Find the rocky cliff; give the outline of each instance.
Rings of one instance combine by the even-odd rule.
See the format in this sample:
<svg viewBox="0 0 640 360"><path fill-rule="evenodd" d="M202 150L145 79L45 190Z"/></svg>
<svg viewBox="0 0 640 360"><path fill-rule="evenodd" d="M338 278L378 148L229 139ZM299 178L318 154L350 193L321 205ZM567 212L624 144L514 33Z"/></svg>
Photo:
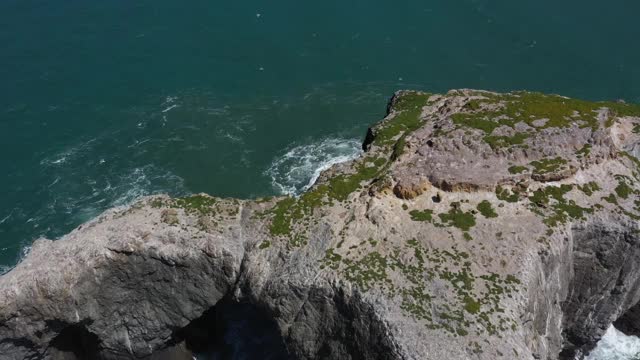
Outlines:
<svg viewBox="0 0 640 360"><path fill-rule="evenodd" d="M193 351L228 357L239 350L274 359L574 359L589 351L611 323L617 320L625 331L637 332L640 295L639 180L640 107L621 103L597 103L526 92L504 94L460 89L443 95L398 91L389 104L387 117L368 131L362 157L324 172L315 186L301 196L251 200L221 199L202 194L176 199L163 196L144 198L128 207L112 209L59 240L37 240L27 258L0 279L0 358L10 359L190 359Z"/></svg>

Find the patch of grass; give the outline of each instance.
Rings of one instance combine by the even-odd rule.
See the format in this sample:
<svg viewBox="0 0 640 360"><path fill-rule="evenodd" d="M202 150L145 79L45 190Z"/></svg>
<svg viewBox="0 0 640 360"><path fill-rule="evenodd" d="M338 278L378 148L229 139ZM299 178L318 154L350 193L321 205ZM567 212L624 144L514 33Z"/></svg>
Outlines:
<svg viewBox="0 0 640 360"><path fill-rule="evenodd" d="M265 249L271 246L271 242L267 240L266 240L262 242L261 242L259 246L259 249Z"/></svg>
<svg viewBox="0 0 640 360"><path fill-rule="evenodd" d="M217 201L216 199L208 196L202 195L193 195L191 196L175 199L173 203L173 207L183 208L188 213L210 214L214 211L214 207Z"/></svg>
<svg viewBox="0 0 640 360"><path fill-rule="evenodd" d="M595 131L599 125L597 117L597 110L608 107L612 115L608 120L613 121L613 116L640 116L640 106L636 105L610 102L592 102L532 92L517 92L508 94L478 94L486 99L474 99L465 105L464 111L452 115L452 120L457 126L481 130L485 135L485 141L494 148L507 146L520 145L528 135L523 134L512 137L504 137L490 136L497 127L506 126L514 128L516 123L523 122L539 131L546 128L565 128L577 123L582 128L589 127ZM534 127L533 122L539 119L548 119L542 127ZM481 106L485 104L494 106Z"/></svg>
<svg viewBox="0 0 640 360"><path fill-rule="evenodd" d="M549 186L541 188L535 191L532 196L529 197L529 200L533 203L538 206L544 206L549 205L550 199L554 199L558 202L564 201L564 195L573 189L573 186L564 184L558 187L554 186Z"/></svg>
<svg viewBox="0 0 640 360"><path fill-rule="evenodd" d="M355 174L347 175L339 175L330 179L328 183L328 190L327 195L331 198L341 201L346 200L349 195L360 188L363 181L372 180L380 170L376 165L368 167L364 165L360 165Z"/></svg>
<svg viewBox="0 0 640 360"><path fill-rule="evenodd" d="M602 201L603 200L612 204L617 205L618 205L617 199L615 195L614 194L610 194L606 197L602 197Z"/></svg>
<svg viewBox="0 0 640 360"><path fill-rule="evenodd" d="M422 211L414 210L410 211L409 213L413 221L428 221L428 222L432 221L433 210L427 209Z"/></svg>
<svg viewBox="0 0 640 360"><path fill-rule="evenodd" d="M598 184L598 183L592 181L581 186L578 186L579 191L580 190L588 196L592 196L594 192L601 190Z"/></svg>
<svg viewBox="0 0 640 360"><path fill-rule="evenodd" d="M537 213L541 211L548 213L542 221L547 225L551 227L556 227L557 225L566 223L570 219L584 219L584 214L594 212L594 208L585 208L578 205L572 200L566 200L563 196L573 189L572 185L564 184L558 187L554 186L549 186L538 189L529 198L532 204L532 210Z"/></svg>
<svg viewBox="0 0 640 360"><path fill-rule="evenodd" d="M365 291L371 288L374 284L374 283L383 281L387 279L387 259L377 252L371 252L358 261L350 263L346 266L344 274L347 280L356 284Z"/></svg>
<svg viewBox="0 0 640 360"><path fill-rule="evenodd" d="M334 253L333 249L328 249L326 252L326 257L327 261L332 262L338 262L342 260L342 256L338 254Z"/></svg>
<svg viewBox="0 0 640 360"><path fill-rule="evenodd" d="M291 214L291 210L296 203L296 198L288 197L278 202L275 206L271 211L274 215L271 223L270 230L271 235L288 235L291 231L291 220L294 215L295 214ZM296 218L298 215L296 211Z"/></svg>
<svg viewBox="0 0 640 360"><path fill-rule="evenodd" d="M583 157L587 157L590 154L592 146L589 144L585 144L580 150L576 152L576 154L579 158Z"/></svg>
<svg viewBox="0 0 640 360"><path fill-rule="evenodd" d="M477 114L456 113L452 117L453 122L464 127L477 129L482 131L486 134L490 134L498 127L502 125L500 122L493 121L489 119L480 117L483 115L473 116Z"/></svg>
<svg viewBox="0 0 640 360"><path fill-rule="evenodd" d="M154 208L166 207L183 209L186 213L194 215L215 215L217 209L218 199L205 195L197 194L195 195L173 199L154 199L150 205Z"/></svg>
<svg viewBox="0 0 640 360"><path fill-rule="evenodd" d="M554 207L555 214L546 218L543 222L549 226L554 227L561 223L563 224L567 222L569 218L576 219L584 219L584 213L593 213L594 210L591 208L584 208L577 205L573 201L569 201L569 202L557 204Z"/></svg>
<svg viewBox="0 0 640 360"><path fill-rule="evenodd" d="M448 213L443 213L438 215L441 221L447 226L452 226L460 229L463 231L468 231L472 227L476 225L475 216L470 212L463 212L457 207L452 205L452 207Z"/></svg>
<svg viewBox="0 0 640 360"><path fill-rule="evenodd" d="M484 141L493 149L515 146L513 145L519 145L523 144L526 139L530 137L530 135L526 133L522 133L517 133L513 136L509 137L510 136L493 136L489 135L484 137Z"/></svg>
<svg viewBox="0 0 640 360"><path fill-rule="evenodd" d="M383 122L374 129L374 136L373 145L382 146L389 146L395 144L399 136L412 132L419 128L422 122L420 116L423 107L427 105L428 99L431 95L417 92L404 92L398 98L394 99L395 103L393 108L396 113L394 117Z"/></svg>
<svg viewBox="0 0 640 360"><path fill-rule="evenodd" d="M393 149L391 156L391 159L395 161L397 159L404 153L404 149L406 148L406 135L402 135L398 141L394 144Z"/></svg>
<svg viewBox="0 0 640 360"><path fill-rule="evenodd" d="M487 200L484 200L478 204L477 207L478 210L484 217L489 218L494 218L498 217L498 215L493 208L491 203Z"/></svg>
<svg viewBox="0 0 640 360"><path fill-rule="evenodd" d="M477 314L480 310L481 304L470 296L465 296L464 299L464 310L471 314Z"/></svg>
<svg viewBox="0 0 640 360"><path fill-rule="evenodd" d="M508 274L505 279L505 282L508 284L521 284L521 281L513 275L512 274Z"/></svg>
<svg viewBox="0 0 640 360"><path fill-rule="evenodd" d="M549 173L554 172L558 170L563 166L567 164L567 160L557 157L552 159L548 158L543 159L539 161L534 161L529 164L534 168L533 174L542 175Z"/></svg>
<svg viewBox="0 0 640 360"><path fill-rule="evenodd" d="M513 192L506 188L500 187L502 186L497 186L496 189L496 195L498 199L504 201L508 202L513 203L517 202L519 199L519 195L517 192Z"/></svg>
<svg viewBox="0 0 640 360"><path fill-rule="evenodd" d="M525 166L515 166L515 165L508 168L509 173L514 174L518 174L526 172L529 169Z"/></svg>
<svg viewBox="0 0 640 360"><path fill-rule="evenodd" d="M618 184L615 189L615 191L618 197L624 199L628 199L629 195L634 193L634 190L628 185L626 181L626 177L618 176L616 176L618 183Z"/></svg>
<svg viewBox="0 0 640 360"><path fill-rule="evenodd" d="M499 105L493 109L468 113L462 113L454 115L454 123L482 129L488 135L497 127L503 125L514 127L516 123L521 121L533 127L533 121L540 119L549 119L542 128L557 127L568 127L577 120L575 115L589 126L595 129L597 125L597 115L595 111L606 105L591 102L532 92L515 92L515 93L493 96L490 102Z"/></svg>

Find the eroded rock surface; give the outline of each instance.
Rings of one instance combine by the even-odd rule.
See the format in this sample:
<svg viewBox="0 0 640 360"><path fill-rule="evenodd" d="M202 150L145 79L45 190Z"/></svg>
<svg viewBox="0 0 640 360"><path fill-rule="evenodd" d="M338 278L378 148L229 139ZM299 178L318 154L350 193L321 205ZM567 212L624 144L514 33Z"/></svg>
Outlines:
<svg viewBox="0 0 640 360"><path fill-rule="evenodd" d="M208 351L234 323L261 320L259 327L278 337L270 339L275 356L302 359L567 359L586 354L617 318L630 332L637 331L640 272L638 160L640 106L615 103L595 103L533 93L501 94L460 89L443 95L399 91L390 102L388 116L368 131L362 157L324 172L315 186L299 197L250 200L221 199L202 194L179 199L160 196L145 198L128 207L111 210L57 241L38 240L25 260L0 279L0 353L3 359L169 359L190 358L192 351Z"/></svg>

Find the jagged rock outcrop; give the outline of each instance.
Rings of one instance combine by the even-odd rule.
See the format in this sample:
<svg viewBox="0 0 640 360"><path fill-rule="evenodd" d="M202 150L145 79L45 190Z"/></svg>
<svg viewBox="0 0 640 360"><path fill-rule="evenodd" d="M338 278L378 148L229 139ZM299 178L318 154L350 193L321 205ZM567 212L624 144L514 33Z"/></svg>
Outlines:
<svg viewBox="0 0 640 360"><path fill-rule="evenodd" d="M638 161L640 108L634 105L588 102L527 92L504 94L460 89L443 95L399 91L390 102L388 116L368 131L360 159L337 165L323 173L315 186L299 197L250 200L221 199L202 194L178 199L161 196L144 198L129 206L110 210L57 241L37 240L25 260L0 278L0 358L5 359L189 359L193 352L219 352L228 357L230 332L244 349L274 358L311 359L570 359L587 353L611 323L617 320L625 331L637 333L640 295L640 265ZM239 334L250 333L244 341Z"/></svg>

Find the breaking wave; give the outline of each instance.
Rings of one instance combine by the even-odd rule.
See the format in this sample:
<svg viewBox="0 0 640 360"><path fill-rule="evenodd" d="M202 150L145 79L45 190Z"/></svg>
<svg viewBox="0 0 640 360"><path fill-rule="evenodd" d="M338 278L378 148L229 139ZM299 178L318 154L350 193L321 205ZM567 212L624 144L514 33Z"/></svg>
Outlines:
<svg viewBox="0 0 640 360"><path fill-rule="evenodd" d="M585 360L636 360L640 359L640 338L633 336L628 336L611 326L600 341L598 342L597 346L589 355Z"/></svg>
<svg viewBox="0 0 640 360"><path fill-rule="evenodd" d="M271 179L273 187L282 194L293 195L298 195L312 186L323 171L336 164L348 161L357 157L361 152L361 141L354 139L340 139L330 138L315 143L300 145L291 148L283 155L274 160L266 172Z"/></svg>

